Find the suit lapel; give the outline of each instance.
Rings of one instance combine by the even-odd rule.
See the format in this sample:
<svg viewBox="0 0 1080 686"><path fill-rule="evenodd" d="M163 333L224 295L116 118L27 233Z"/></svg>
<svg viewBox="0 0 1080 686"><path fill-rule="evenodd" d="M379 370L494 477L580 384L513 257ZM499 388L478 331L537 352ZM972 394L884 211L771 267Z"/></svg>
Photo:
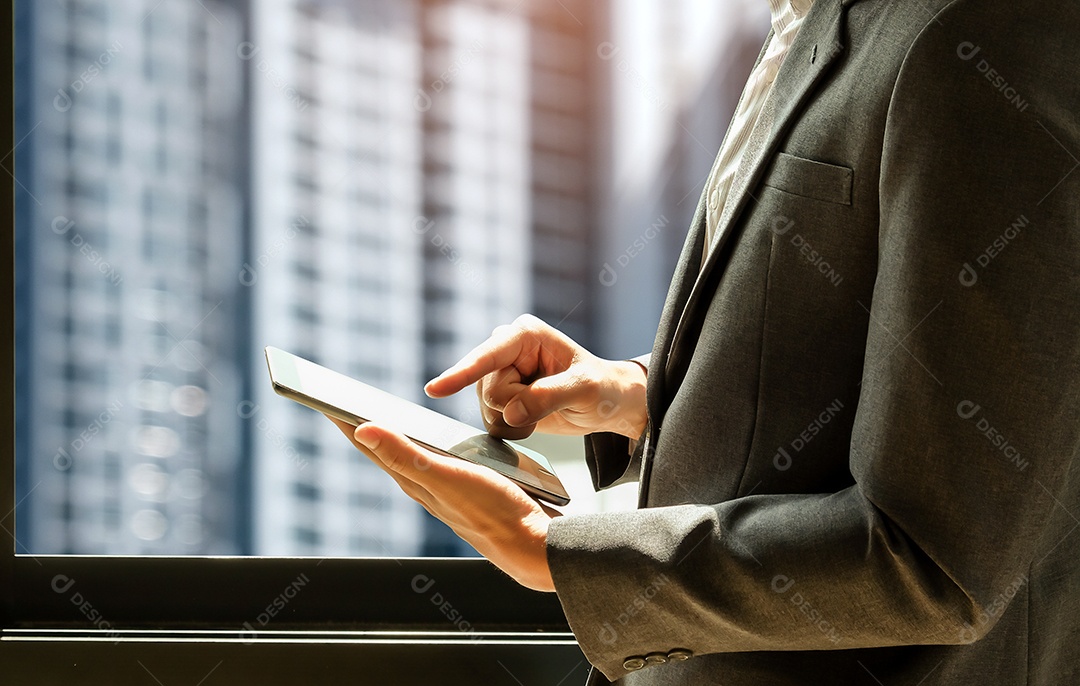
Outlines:
<svg viewBox="0 0 1080 686"><path fill-rule="evenodd" d="M675 328L694 284L695 276L701 265L705 220L705 190L690 226L690 232L681 252L661 315L658 330L649 364L647 391L647 406L651 417L656 417L655 425L659 427L659 420L663 407L662 401L665 396L665 361L668 356Z"/></svg>
<svg viewBox="0 0 1080 686"><path fill-rule="evenodd" d="M658 332L650 359L647 405L651 416L658 417L657 425L664 409L666 364L674 335L691 292L701 270L706 220L708 176L691 223L688 235L677 263L658 327ZM763 57L773 36L771 28L754 64L755 69ZM720 145L722 150L730 132L730 128Z"/></svg>
<svg viewBox="0 0 1080 686"><path fill-rule="evenodd" d="M735 178L718 227L716 243L693 283L669 340L665 341L664 367L662 396L652 406L657 409L665 409L681 383L703 322L702 307L706 305L715 289L726 262L733 235L739 227L738 222L751 196L750 191L755 185L805 101L845 48L841 42L844 14L848 3L841 0L816 0L787 56L773 86L771 99L771 118L764 115L752 134L761 138L753 147L754 156L742 164ZM704 247L698 246L697 254L702 255ZM680 262L680 268L688 267Z"/></svg>

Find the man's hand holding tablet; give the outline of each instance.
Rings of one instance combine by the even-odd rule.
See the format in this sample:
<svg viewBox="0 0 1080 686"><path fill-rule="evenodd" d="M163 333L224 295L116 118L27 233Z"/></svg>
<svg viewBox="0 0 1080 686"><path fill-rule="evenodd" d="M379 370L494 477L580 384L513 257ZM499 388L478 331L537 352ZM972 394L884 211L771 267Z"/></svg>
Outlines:
<svg viewBox="0 0 1080 686"><path fill-rule="evenodd" d="M424 388L431 397L446 397L476 383L484 422L492 435L519 439L536 431L573 436L608 430L636 439L645 427L645 373L637 363L599 359L552 327L531 316L521 317L511 325L496 328L491 337ZM540 591L554 591L545 548L550 519L561 514L529 496L518 484L493 469L428 450L399 432L371 420L356 426L344 417L327 415L352 442L397 482L401 489L447 525L485 557L524 586Z"/></svg>

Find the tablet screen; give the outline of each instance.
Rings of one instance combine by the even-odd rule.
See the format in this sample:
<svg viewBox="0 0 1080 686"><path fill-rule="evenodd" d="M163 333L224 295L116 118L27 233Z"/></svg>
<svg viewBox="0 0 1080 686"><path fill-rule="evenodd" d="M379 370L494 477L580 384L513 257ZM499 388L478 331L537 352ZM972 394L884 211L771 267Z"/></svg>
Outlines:
<svg viewBox="0 0 1080 686"><path fill-rule="evenodd" d="M276 390L299 402L353 424L369 421L401 432L420 444L493 469L517 481L564 500L566 494L547 459L536 451L492 437L484 431L279 349L267 346L266 354L272 380Z"/></svg>

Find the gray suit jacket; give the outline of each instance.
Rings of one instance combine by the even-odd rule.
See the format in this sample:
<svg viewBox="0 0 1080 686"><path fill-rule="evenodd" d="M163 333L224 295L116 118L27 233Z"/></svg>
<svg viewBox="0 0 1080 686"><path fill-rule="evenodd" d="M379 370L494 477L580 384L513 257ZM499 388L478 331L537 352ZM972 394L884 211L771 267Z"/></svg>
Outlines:
<svg viewBox="0 0 1080 686"><path fill-rule="evenodd" d="M733 191L721 241L699 278L703 216L699 207L670 289L649 367L649 426L633 460L625 440L609 434L588 437L588 458L597 488L638 477L641 510L563 517L550 527L548 554L557 592L598 684L621 678L628 684L1080 685L1080 469L1071 469L1080 443L1080 3L1021 0L817 0L777 78L775 116L757 158Z"/></svg>

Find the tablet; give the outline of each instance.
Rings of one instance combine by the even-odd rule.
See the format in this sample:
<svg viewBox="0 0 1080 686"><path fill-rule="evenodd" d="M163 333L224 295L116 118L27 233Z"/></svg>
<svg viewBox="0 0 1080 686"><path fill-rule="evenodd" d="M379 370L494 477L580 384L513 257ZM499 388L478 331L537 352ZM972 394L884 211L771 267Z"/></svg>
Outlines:
<svg viewBox="0 0 1080 686"><path fill-rule="evenodd" d="M419 445L440 454L456 457L491 468L509 478L534 497L558 505L566 505L571 500L547 459L536 451L493 437L481 430L274 347L266 347L265 352L273 388L278 394L354 426L370 421L402 433Z"/></svg>

